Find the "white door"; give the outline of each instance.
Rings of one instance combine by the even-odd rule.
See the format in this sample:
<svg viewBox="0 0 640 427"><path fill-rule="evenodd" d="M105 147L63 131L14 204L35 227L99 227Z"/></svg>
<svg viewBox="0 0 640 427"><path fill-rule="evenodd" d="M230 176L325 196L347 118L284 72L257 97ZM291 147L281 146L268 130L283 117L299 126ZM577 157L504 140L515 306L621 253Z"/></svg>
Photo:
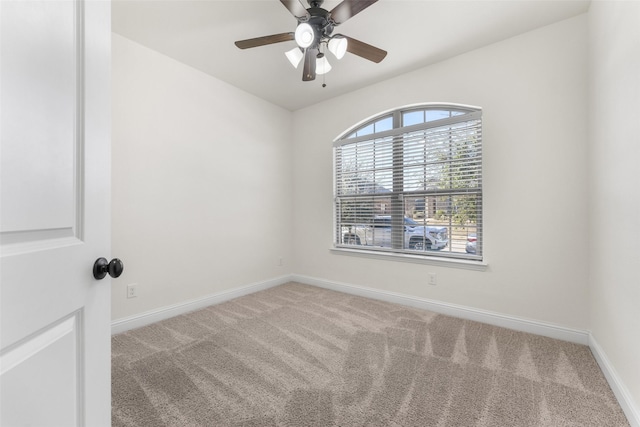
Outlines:
<svg viewBox="0 0 640 427"><path fill-rule="evenodd" d="M91 269L96 258L110 256L110 5L108 1L34 0L1 0L0 149L0 205L1 287L0 342L0 426L110 426L110 279L96 281Z"/></svg>

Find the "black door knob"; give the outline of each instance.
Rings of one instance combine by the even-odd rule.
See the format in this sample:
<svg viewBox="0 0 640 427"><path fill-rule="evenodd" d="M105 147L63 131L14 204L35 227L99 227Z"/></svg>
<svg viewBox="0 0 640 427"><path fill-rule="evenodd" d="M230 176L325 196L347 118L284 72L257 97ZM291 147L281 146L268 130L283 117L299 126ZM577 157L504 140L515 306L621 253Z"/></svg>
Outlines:
<svg viewBox="0 0 640 427"><path fill-rule="evenodd" d="M98 258L95 262L93 268L93 275L95 279L100 280L106 276L107 272L111 277L115 278L119 277L122 273L124 269L123 263L120 259L116 258L112 259L109 263L105 258Z"/></svg>

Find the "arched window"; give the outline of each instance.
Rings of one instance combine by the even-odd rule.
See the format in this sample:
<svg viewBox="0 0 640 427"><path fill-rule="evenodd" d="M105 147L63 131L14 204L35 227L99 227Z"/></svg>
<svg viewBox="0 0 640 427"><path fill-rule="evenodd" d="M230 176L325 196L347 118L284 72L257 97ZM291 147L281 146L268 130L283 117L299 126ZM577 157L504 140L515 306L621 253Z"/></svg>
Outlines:
<svg viewBox="0 0 640 427"><path fill-rule="evenodd" d="M428 105L403 108L385 113L349 130L334 142L335 186L335 228L334 245L339 248L407 254L416 256L458 258L482 261L482 113L480 108L458 105Z"/></svg>

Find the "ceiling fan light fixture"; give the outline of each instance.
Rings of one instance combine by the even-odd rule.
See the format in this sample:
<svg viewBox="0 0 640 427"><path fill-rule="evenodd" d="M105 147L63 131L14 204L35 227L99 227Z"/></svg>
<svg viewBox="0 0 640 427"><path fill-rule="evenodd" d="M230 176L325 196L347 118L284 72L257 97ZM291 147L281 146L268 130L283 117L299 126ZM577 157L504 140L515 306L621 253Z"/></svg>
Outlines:
<svg viewBox="0 0 640 427"><path fill-rule="evenodd" d="M346 38L338 36L334 36L329 40L328 47L329 51L339 60L343 58L347 50L348 42Z"/></svg>
<svg viewBox="0 0 640 427"><path fill-rule="evenodd" d="M280 2L296 19L296 27L294 32L286 32L236 41L234 44L240 49L245 49L285 42L296 41L297 48L285 53L288 59L295 68L304 62L302 77L302 81L312 81L316 79L316 74L326 74L332 68L324 54L328 49L339 61L347 52L375 63L381 62L387 55L386 51L353 38L340 34L332 34L336 26L341 25L380 0L335 0L339 3L329 11L321 7L326 0L306 0L310 7L306 8L303 0L280 0Z"/></svg>
<svg viewBox="0 0 640 427"><path fill-rule="evenodd" d="M316 66L316 74L320 75L328 73L331 69L332 68L328 61L324 55L325 54L319 54L317 59Z"/></svg>
<svg viewBox="0 0 640 427"><path fill-rule="evenodd" d="M293 68L297 68L304 56L301 49L298 47L296 47L286 52L285 53L285 54L290 63L295 67Z"/></svg>
<svg viewBox="0 0 640 427"><path fill-rule="evenodd" d="M315 39L315 33L312 26L307 23L301 23L296 27L295 34L295 40L299 47L306 48L312 45Z"/></svg>

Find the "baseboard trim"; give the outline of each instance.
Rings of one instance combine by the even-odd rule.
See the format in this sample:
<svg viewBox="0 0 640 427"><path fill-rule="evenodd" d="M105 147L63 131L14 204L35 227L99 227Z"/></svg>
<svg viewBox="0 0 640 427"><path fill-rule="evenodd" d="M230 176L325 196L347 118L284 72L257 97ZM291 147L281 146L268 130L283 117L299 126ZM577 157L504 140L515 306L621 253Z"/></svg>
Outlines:
<svg viewBox="0 0 640 427"><path fill-rule="evenodd" d="M301 283L320 287L346 293L423 309L451 316L480 322L515 330L544 336L585 345L589 345L589 331L573 329L535 320L520 318L499 313L453 304L387 291L349 284L326 280L308 276L293 274L290 280Z"/></svg>
<svg viewBox="0 0 640 427"><path fill-rule="evenodd" d="M238 287L208 295L204 297L191 300L149 311L129 317L118 319L111 323L111 331L112 335L151 324L163 320L212 305L221 303L236 298L260 291L286 283L291 280L291 275L285 275L279 277Z"/></svg>
<svg viewBox="0 0 640 427"><path fill-rule="evenodd" d="M631 427L640 427L640 412L633 399L628 389L609 360L606 354L593 335L589 333L589 346L597 362L604 374L612 390L624 412Z"/></svg>
<svg viewBox="0 0 640 427"><path fill-rule="evenodd" d="M404 294L327 280L314 277L295 274L291 274L234 288L196 299L152 310L132 316L115 320L111 324L112 334L119 333L212 305L221 303L226 301L293 281L346 293L428 310L447 315L530 333L586 345L591 345L590 335L588 331L569 328L535 320L521 318L480 309L412 296Z"/></svg>

